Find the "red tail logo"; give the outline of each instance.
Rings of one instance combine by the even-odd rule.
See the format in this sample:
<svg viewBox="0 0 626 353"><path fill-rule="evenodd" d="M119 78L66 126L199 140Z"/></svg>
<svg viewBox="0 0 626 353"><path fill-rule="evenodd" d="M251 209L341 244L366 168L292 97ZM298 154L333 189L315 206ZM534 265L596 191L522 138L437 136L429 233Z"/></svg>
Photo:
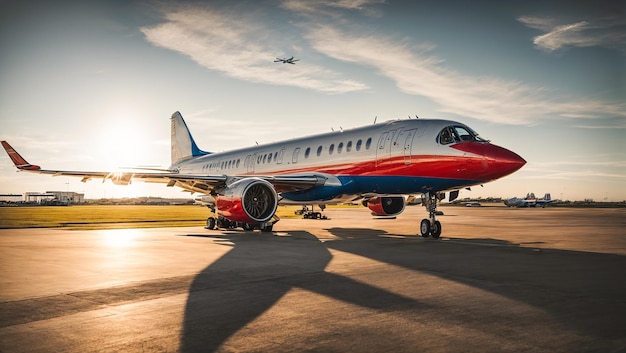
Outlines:
<svg viewBox="0 0 626 353"><path fill-rule="evenodd" d="M5 141L0 141L3 147L15 165L18 169L33 170L40 170L41 168L36 165L32 165L29 163L16 151Z"/></svg>

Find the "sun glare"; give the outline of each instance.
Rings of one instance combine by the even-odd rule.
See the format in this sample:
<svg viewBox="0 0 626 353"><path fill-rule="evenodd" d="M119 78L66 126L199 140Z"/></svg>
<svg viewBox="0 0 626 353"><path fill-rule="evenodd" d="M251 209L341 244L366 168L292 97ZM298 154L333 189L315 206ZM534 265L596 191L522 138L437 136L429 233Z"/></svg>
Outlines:
<svg viewBox="0 0 626 353"><path fill-rule="evenodd" d="M129 247L134 245L135 240L141 233L136 229L118 229L116 230L107 230L101 231L102 239L104 245L108 247L113 247L117 248L122 247Z"/></svg>
<svg viewBox="0 0 626 353"><path fill-rule="evenodd" d="M144 126L146 119L129 111L103 113L97 124L92 127L87 144L90 150L84 152L91 160L92 170L116 172L125 172L127 168L149 165L152 159L149 155L150 145L148 138L151 127ZM127 185L114 185L109 179L105 184L106 197L134 197L147 195L139 195L140 191L134 183Z"/></svg>
<svg viewBox="0 0 626 353"><path fill-rule="evenodd" d="M101 158L101 162L111 168L135 166L141 164L142 156L146 148L146 139L141 135L141 130L135 123L129 122L118 122L107 126L98 134L97 153Z"/></svg>

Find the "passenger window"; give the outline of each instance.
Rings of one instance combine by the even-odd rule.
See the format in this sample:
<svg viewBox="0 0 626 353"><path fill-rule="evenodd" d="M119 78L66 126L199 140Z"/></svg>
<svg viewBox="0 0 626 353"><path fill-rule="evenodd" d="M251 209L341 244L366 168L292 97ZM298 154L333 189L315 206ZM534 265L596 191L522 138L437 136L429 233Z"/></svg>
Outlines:
<svg viewBox="0 0 626 353"><path fill-rule="evenodd" d="M311 149L312 148L308 147L307 148L305 151L305 158L308 158L310 153Z"/></svg>
<svg viewBox="0 0 626 353"><path fill-rule="evenodd" d="M329 148L329 155L332 155L334 151L334 144L331 144Z"/></svg>
<svg viewBox="0 0 626 353"><path fill-rule="evenodd" d="M263 164L265 164L267 159L267 154L263 155Z"/></svg>
<svg viewBox="0 0 626 353"><path fill-rule="evenodd" d="M371 145L372 139L371 137L367 139L366 144L366 150L369 150Z"/></svg>
<svg viewBox="0 0 626 353"><path fill-rule="evenodd" d="M318 157L321 156L321 155L323 148L322 146L319 146L317 150L317 155Z"/></svg>
<svg viewBox="0 0 626 353"><path fill-rule="evenodd" d="M363 140L359 139L356 144L356 151L360 151L362 143L362 141Z"/></svg>
<svg viewBox="0 0 626 353"><path fill-rule="evenodd" d="M268 154L267 163L271 163L272 158L272 154L270 153Z"/></svg>
<svg viewBox="0 0 626 353"><path fill-rule="evenodd" d="M346 146L346 152L350 152L352 148L352 141L349 141Z"/></svg>
<svg viewBox="0 0 626 353"><path fill-rule="evenodd" d="M344 145L342 141L341 143L338 144L338 147L337 152L340 153L342 152L343 146Z"/></svg>
<svg viewBox="0 0 626 353"><path fill-rule="evenodd" d="M236 166L238 169L240 165L240 159L237 159Z"/></svg>

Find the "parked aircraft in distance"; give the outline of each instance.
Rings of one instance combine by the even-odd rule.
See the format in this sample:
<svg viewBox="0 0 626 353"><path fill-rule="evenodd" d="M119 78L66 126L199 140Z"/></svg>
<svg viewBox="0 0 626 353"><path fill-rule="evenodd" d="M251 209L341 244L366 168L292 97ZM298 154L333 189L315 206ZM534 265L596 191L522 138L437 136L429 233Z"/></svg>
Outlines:
<svg viewBox="0 0 626 353"><path fill-rule="evenodd" d="M283 64L287 63L291 64L295 64L296 61L299 61L299 59L294 59L293 55L292 57L288 58L275 58L277 59L273 61L276 62L282 62Z"/></svg>
<svg viewBox="0 0 626 353"><path fill-rule="evenodd" d="M535 197L534 193L528 193L526 197L522 199L522 198L513 197L504 201L505 205L509 207L534 207L538 206L544 207L553 201L549 192L545 194L544 198L540 199Z"/></svg>
<svg viewBox="0 0 626 353"><path fill-rule="evenodd" d="M436 219L438 201L445 198L445 192L450 191L450 201L457 197L460 189L492 181L517 171L527 162L520 156L479 137L471 128L458 122L446 120L399 120L252 147L226 152L213 153L199 149L180 113L175 111L171 119L171 167L160 171L152 169L121 172L101 172L50 170L29 163L4 140L2 145L18 169L29 172L80 177L84 183L93 178L110 179L114 184L127 185L133 180L163 183L170 187L177 186L187 191L204 195L202 199L218 216L207 218L207 229L241 227L247 230L258 228L262 231L271 231L278 218L275 214L278 204L322 204L362 201L375 215L386 216L398 215L405 210L405 195L422 193L429 216L420 222L420 233L424 237L440 238L441 224Z"/></svg>

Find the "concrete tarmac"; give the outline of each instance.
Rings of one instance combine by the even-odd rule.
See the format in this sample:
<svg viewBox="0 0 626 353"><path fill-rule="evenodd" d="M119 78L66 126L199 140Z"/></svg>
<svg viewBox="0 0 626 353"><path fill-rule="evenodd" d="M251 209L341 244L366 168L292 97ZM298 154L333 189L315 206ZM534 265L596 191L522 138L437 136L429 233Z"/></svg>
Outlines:
<svg viewBox="0 0 626 353"><path fill-rule="evenodd" d="M396 219L374 219L366 209L327 209L330 220L284 219L275 225L275 233L206 230L198 227L107 230L22 229L0 231L0 352L461 352L626 352L626 209L530 209L441 207L442 239L436 240L416 236L425 209L413 205Z"/></svg>

